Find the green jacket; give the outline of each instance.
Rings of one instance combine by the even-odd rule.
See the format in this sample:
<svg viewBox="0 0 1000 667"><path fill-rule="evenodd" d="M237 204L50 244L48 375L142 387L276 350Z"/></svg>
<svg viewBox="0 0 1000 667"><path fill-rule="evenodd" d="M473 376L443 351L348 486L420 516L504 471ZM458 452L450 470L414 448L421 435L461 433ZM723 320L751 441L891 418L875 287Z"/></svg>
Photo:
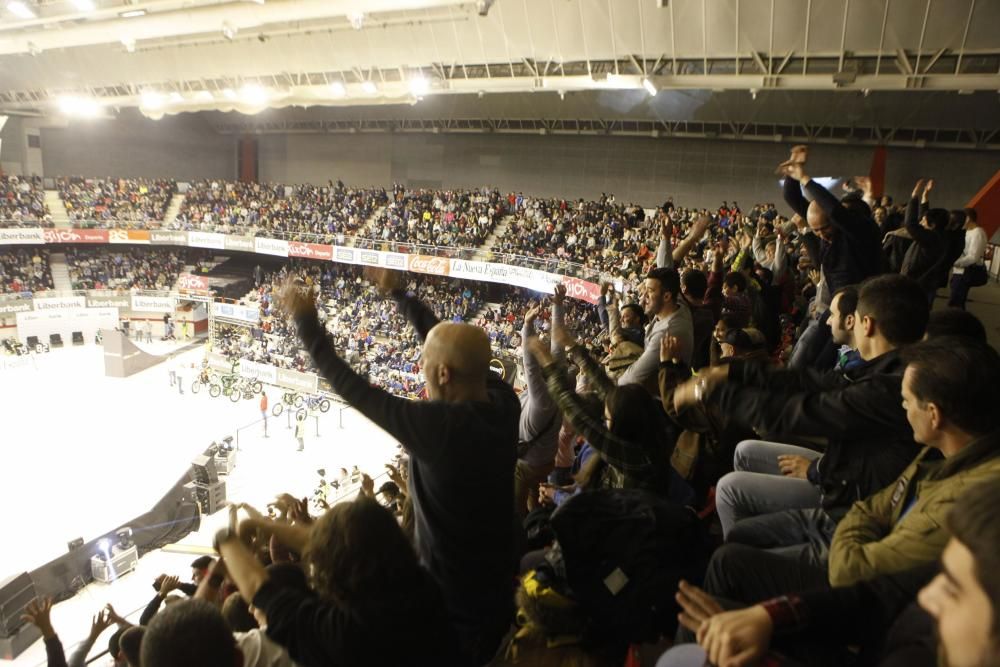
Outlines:
<svg viewBox="0 0 1000 667"><path fill-rule="evenodd" d="M847 586L876 576L905 570L938 559L949 537L944 527L946 516L955 500L968 488L984 481L1000 482L1000 430L971 443L956 455L944 460L924 461L931 448L924 448L915 460L904 471L896 483L855 504L839 523L831 545L829 559L829 579L832 586Z"/></svg>

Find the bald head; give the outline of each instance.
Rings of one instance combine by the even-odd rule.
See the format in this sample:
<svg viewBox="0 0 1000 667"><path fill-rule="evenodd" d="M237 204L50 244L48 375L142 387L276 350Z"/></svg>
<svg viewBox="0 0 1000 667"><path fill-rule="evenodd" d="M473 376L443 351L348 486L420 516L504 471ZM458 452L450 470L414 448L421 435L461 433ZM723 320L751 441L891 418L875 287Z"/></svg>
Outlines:
<svg viewBox="0 0 1000 667"><path fill-rule="evenodd" d="M488 337L483 329L465 323L441 322L430 330L423 348L423 364L429 394L432 399L465 400L484 392L491 356L491 351Z"/></svg>
<svg viewBox="0 0 1000 667"><path fill-rule="evenodd" d="M831 225L828 217L826 213L816 201L811 201L808 207L807 214L807 223L812 231L823 239L829 241L833 238L835 231Z"/></svg>

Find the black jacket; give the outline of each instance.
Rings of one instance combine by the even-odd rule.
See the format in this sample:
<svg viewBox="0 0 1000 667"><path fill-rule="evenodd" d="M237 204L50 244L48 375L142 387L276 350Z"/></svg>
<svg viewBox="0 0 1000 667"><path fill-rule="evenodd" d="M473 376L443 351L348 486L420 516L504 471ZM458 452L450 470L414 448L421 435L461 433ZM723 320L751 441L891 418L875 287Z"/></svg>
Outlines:
<svg viewBox="0 0 1000 667"><path fill-rule="evenodd" d="M780 441L823 438L827 442L824 455L813 463L808 477L821 488L823 506L835 521L841 519L855 501L864 499L892 483L920 452L902 406L901 387L904 366L897 351L891 351L847 372L833 371L822 373L810 369L772 370L760 362L735 362L729 365L729 381L715 394L721 409L729 419L753 429L764 437Z"/></svg>
<svg viewBox="0 0 1000 667"><path fill-rule="evenodd" d="M859 283L865 278L882 273L884 268L881 251L881 239L878 226L868 217L858 211L847 208L826 189L812 180L805 187L811 198L819 204L837 231L833 241L829 243L810 233L805 234L802 239L814 265L821 267L831 294L842 287ZM799 182L790 178L785 178L783 192L786 203L805 220L809 204L802 194Z"/></svg>
<svg viewBox="0 0 1000 667"><path fill-rule="evenodd" d="M925 207L919 204L915 197L910 200L906 211L905 228L913 240L906 252L901 266L900 273L917 281L926 290L936 289L939 285L942 271L947 271L951 267L943 265L948 248L948 241L943 232L936 231L925 228L919 222Z"/></svg>

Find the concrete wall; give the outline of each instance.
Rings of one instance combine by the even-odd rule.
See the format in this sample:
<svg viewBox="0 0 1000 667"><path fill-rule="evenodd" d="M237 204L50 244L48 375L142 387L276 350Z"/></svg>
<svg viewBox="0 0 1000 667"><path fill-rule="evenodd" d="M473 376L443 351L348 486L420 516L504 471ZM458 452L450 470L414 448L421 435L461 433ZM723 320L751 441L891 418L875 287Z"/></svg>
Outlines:
<svg viewBox="0 0 1000 667"><path fill-rule="evenodd" d="M618 199L652 206L671 194L677 202L715 207L724 200L737 200L744 206L760 201L778 201L781 195L772 169L787 156L788 145L768 143L644 138L504 135L361 134L311 135L266 135L260 137L260 179L270 182L319 182L339 178L352 185L387 185L394 181L429 187L473 187L488 185L545 196L590 197L612 191ZM888 149L887 192L898 198L906 197L918 177L936 178L934 203L949 207L962 205L994 174L1000 162L996 153L983 152ZM816 145L813 151L810 171L815 175L867 175L873 148Z"/></svg>
<svg viewBox="0 0 1000 667"><path fill-rule="evenodd" d="M118 176L149 177L170 177L182 180L211 178L234 179L236 174L235 138L219 134L200 116L189 114L165 117L158 121L148 119L131 110L124 110L115 120L72 121L67 127L42 127L41 133L44 176L79 175L93 177Z"/></svg>

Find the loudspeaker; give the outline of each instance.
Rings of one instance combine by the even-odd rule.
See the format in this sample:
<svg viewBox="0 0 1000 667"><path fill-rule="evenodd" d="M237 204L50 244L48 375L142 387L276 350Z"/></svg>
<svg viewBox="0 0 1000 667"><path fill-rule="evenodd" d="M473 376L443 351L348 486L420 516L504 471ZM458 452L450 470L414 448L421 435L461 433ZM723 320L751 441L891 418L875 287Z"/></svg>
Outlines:
<svg viewBox="0 0 1000 667"><path fill-rule="evenodd" d="M73 540L72 540L67 543L67 550L71 552L76 549L80 548L84 545L84 541L82 537L79 537Z"/></svg>
<svg viewBox="0 0 1000 667"><path fill-rule="evenodd" d="M5 579L0 584L0 637L12 637L24 623L21 619L24 609L36 596L34 584L28 574L24 572L19 575Z"/></svg>
<svg viewBox="0 0 1000 667"><path fill-rule="evenodd" d="M13 660L41 637L41 633L35 625L31 624L26 624L10 637L0 637L0 660Z"/></svg>

